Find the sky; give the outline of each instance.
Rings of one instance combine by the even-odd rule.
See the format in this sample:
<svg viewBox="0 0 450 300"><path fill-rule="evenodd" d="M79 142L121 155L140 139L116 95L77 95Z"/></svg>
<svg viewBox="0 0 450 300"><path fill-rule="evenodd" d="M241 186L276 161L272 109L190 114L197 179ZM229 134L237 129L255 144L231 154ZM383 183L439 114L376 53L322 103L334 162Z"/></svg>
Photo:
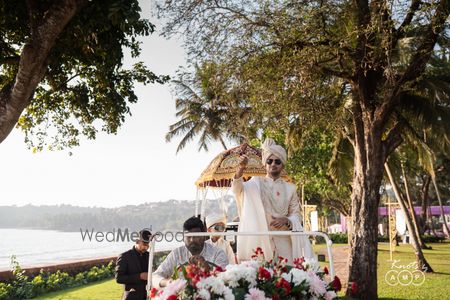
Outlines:
<svg viewBox="0 0 450 300"><path fill-rule="evenodd" d="M175 95L171 94L170 84L139 86L135 89L139 99L138 103L131 106L132 116L129 116L117 135L98 134L97 139L92 141L83 139L80 146L71 150L73 155L69 156L68 151L52 152L47 150L34 154L25 146L23 133L16 128L0 146L0 205L44 205L67 204L81 206L114 207L175 199L180 200L192 200L196 198L195 181L213 158L224 150L219 143L212 143L209 152L198 152L197 141L192 142L184 149L176 155L179 138L167 144L165 138L169 125L175 122ZM186 57L180 38L167 40L156 33L142 39L142 53L138 61L143 61L155 74L174 75L179 66L186 66ZM144 16L157 23L151 16L149 4L142 5Z"/></svg>

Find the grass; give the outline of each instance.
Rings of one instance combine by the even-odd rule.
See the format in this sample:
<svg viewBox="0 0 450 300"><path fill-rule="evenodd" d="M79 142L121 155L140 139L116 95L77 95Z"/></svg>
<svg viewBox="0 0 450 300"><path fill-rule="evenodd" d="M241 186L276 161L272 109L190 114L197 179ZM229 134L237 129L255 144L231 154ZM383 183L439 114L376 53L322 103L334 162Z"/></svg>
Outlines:
<svg viewBox="0 0 450 300"><path fill-rule="evenodd" d="M450 242L438 243L428 244L434 249L430 250L423 250L426 258L428 262L434 270L434 273L424 273L424 280L421 285L419 280L414 281L420 283L416 285L410 283L412 277L403 277L402 284L398 283L394 286L388 284L385 277L386 275L391 278L389 271L394 270L402 271L404 269L399 269L392 266L393 262L390 261L389 247L389 243L379 243L378 252L378 295L379 299L388 300L412 299L416 300L421 299L443 299L450 299ZM411 263L415 263L415 257L413 249L410 245L399 245L393 255L393 259L395 262L395 266L407 268ZM341 299L350 300L351 298L343 296L342 291L339 295ZM338 247L343 245L333 245Z"/></svg>
<svg viewBox="0 0 450 300"><path fill-rule="evenodd" d="M405 277L404 285L398 284L394 286L389 285L385 279L386 273L393 269L389 254L389 244L385 243L379 245L378 256L378 285L379 297L383 299L450 299L450 242L440 243L429 244L434 249L430 250L423 250L426 258L429 263L434 270L434 273L424 273L425 279L422 284L418 285L408 284L409 278ZM398 262L394 263L398 266L406 266L415 261L415 257L412 246L407 245L396 246L396 251L393 255L393 260Z"/></svg>
<svg viewBox="0 0 450 300"><path fill-rule="evenodd" d="M378 253L378 292L379 298L384 300L393 299L450 299L450 242L442 243L429 244L434 248L431 250L423 250L428 261L436 273L425 273L425 280L422 285L416 286L411 284L405 286L398 284L395 286L390 286L385 280L386 273L391 270L392 262L389 261L389 245L386 243L380 243ZM47 294L35 299L70 300L91 300L120 299L123 287L117 284L113 279L91 284L85 286ZM396 266L405 266L416 261L412 247L408 245L402 245L397 247L393 258L398 261ZM315 249L324 247L324 245L316 245ZM350 299L345 296L340 299ZM334 245L335 248L341 245Z"/></svg>
<svg viewBox="0 0 450 300"><path fill-rule="evenodd" d="M89 284L85 286L81 287L72 288L61 291L49 293L33 299L34 300L97 300L120 299L122 294L123 286L116 283L114 279L106 280Z"/></svg>

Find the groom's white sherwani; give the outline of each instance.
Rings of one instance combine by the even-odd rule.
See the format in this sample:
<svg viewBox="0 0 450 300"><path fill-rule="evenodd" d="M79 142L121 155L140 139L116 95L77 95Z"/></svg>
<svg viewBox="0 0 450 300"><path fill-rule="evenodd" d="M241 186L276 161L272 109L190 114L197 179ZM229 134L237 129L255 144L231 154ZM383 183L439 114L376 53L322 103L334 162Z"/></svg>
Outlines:
<svg viewBox="0 0 450 300"><path fill-rule="evenodd" d="M275 228L270 226L273 217L288 217L293 231L303 231L300 221L300 214L299 201L295 185L287 182L280 178L275 181L269 177L253 177L248 182L243 182L242 178L234 179L232 185L232 189L236 197L237 205L240 219L239 232L258 231L283 231L290 230L287 226L282 228ZM303 256L307 258L312 258L314 256L311 245L307 237L273 236L242 236L237 238L237 254L238 260L246 260L250 259L256 247L261 247L264 252L266 260L279 256L286 257L290 263L295 258Z"/></svg>

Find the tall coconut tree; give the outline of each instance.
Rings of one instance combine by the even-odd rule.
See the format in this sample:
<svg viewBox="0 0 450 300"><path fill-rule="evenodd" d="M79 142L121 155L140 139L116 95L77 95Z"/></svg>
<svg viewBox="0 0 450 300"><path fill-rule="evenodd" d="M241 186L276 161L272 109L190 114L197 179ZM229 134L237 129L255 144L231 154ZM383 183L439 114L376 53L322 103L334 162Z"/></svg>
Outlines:
<svg viewBox="0 0 450 300"><path fill-rule="evenodd" d="M214 141L219 141L226 151L227 147L225 140L240 140L241 136L233 130L232 122L235 118L228 107L223 104L223 97L232 93L220 76L214 64L205 63L201 66L196 65L194 74L184 73L180 74L178 79L172 81L177 96L176 103L176 117L180 119L169 127L169 131L166 135L166 141L169 142L176 136L183 136L177 147L177 153L185 147L194 138L198 137L198 149L208 151L209 144Z"/></svg>
<svg viewBox="0 0 450 300"><path fill-rule="evenodd" d="M419 237L413 223L414 221L408 209L407 204L405 198L401 192L399 187L395 179L388 162L385 162L385 169L391 185L395 194L397 200L405 216L407 226L416 257L418 270L419 269L426 272L433 272L432 268L427 261L423 253L421 245L419 244L420 236Z"/></svg>

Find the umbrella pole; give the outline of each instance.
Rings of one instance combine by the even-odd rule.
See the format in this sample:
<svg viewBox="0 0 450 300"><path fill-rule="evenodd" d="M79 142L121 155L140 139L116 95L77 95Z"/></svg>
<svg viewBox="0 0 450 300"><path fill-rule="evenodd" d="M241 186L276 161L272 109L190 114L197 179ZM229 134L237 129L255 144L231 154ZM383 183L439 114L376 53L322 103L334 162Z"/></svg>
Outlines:
<svg viewBox="0 0 450 300"><path fill-rule="evenodd" d="M194 216L198 216L199 211L198 211L199 195L199 188L198 186L196 192L195 207L195 212Z"/></svg>
<svg viewBox="0 0 450 300"><path fill-rule="evenodd" d="M203 192L202 197L201 214L201 218L203 219L205 218L206 208L206 204L207 200L206 197L209 186L207 184Z"/></svg>
<svg viewBox="0 0 450 300"><path fill-rule="evenodd" d="M153 267L153 263L155 247L155 239L153 238L151 239L149 257L148 268L147 287L147 297L149 297L152 287L152 279Z"/></svg>

